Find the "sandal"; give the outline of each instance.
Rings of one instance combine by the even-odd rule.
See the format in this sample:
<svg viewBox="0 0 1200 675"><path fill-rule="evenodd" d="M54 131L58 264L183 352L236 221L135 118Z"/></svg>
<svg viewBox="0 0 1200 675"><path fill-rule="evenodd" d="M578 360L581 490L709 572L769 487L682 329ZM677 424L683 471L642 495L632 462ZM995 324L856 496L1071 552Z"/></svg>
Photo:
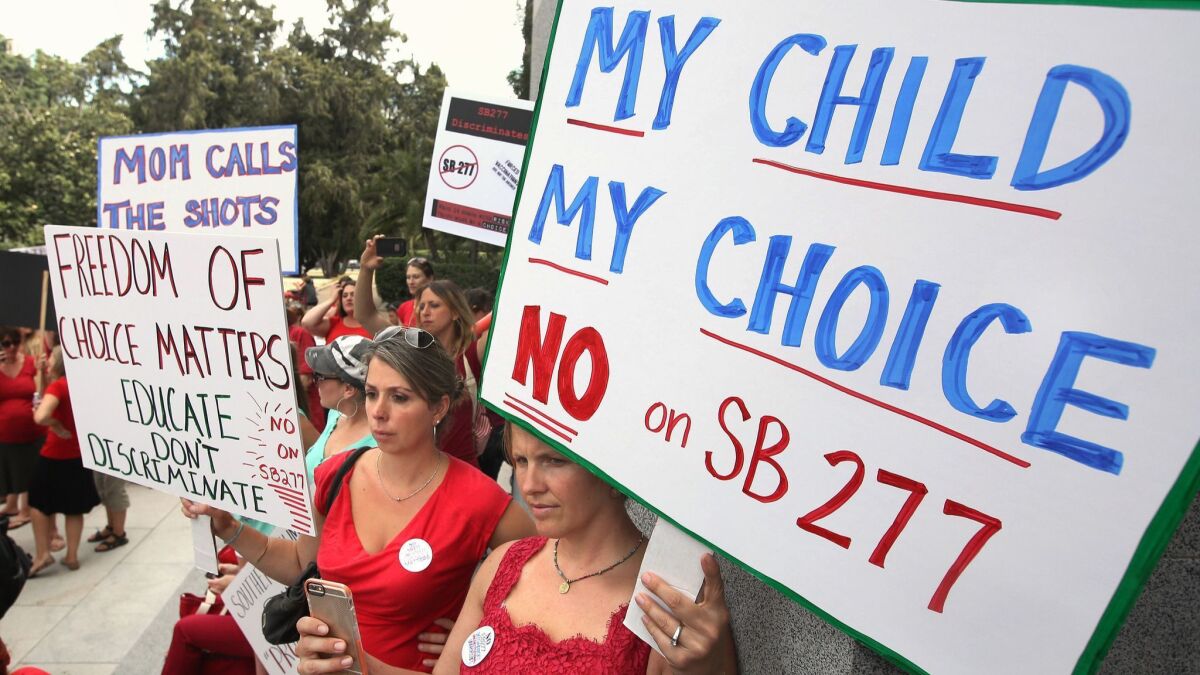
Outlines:
<svg viewBox="0 0 1200 675"><path fill-rule="evenodd" d="M51 539L49 545L49 550L52 552L59 552L66 548L66 543L62 536L56 534Z"/></svg>
<svg viewBox="0 0 1200 675"><path fill-rule="evenodd" d="M97 543L103 541L114 535L111 526L112 525L107 525L102 529L97 531L86 540L89 543Z"/></svg>
<svg viewBox="0 0 1200 675"><path fill-rule="evenodd" d="M73 561L69 561L64 558L60 562L71 571L77 571L80 567L80 562L77 560Z"/></svg>
<svg viewBox="0 0 1200 675"><path fill-rule="evenodd" d="M39 560L35 560L32 565L27 576L29 578L33 578L50 566L56 561L52 556L47 556L46 558Z"/></svg>
<svg viewBox="0 0 1200 675"><path fill-rule="evenodd" d="M19 528L30 523L32 519L28 516L23 516L17 515L15 516L10 516L7 529L11 531Z"/></svg>
<svg viewBox="0 0 1200 675"><path fill-rule="evenodd" d="M120 534L112 533L93 549L97 552L106 552L125 545L130 542L126 534Z"/></svg>

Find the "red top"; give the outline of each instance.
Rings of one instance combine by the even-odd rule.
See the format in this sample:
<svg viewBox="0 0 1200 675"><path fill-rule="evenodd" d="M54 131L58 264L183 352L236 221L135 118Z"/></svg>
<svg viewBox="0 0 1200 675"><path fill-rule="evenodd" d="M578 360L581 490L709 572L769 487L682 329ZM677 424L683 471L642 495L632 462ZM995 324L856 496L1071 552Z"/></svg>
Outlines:
<svg viewBox="0 0 1200 675"><path fill-rule="evenodd" d="M325 337L326 343L332 342L338 337L346 335L359 335L369 339L374 336L361 326L353 328L346 325L343 317L335 315L329 320L330 324L329 330Z"/></svg>
<svg viewBox="0 0 1200 675"><path fill-rule="evenodd" d="M311 376L313 372L303 355L308 348L316 346L315 337L298 323L289 328L289 341L296 345L298 360L299 374ZM298 394L307 397L308 417L316 429L323 429L326 422L326 411L321 405L316 382L311 382L304 392Z"/></svg>
<svg viewBox="0 0 1200 675"><path fill-rule="evenodd" d="M72 437L68 439L62 438L51 431L46 434L46 440L41 450L41 456L57 460L76 459L82 457L75 426L67 381L65 376L57 379L48 386L44 394L46 396L54 396L60 402L51 416L71 433Z"/></svg>
<svg viewBox="0 0 1200 675"><path fill-rule="evenodd" d="M607 636L602 643L579 635L554 643L537 624L514 625L504 605L505 600L519 580L525 564L544 547L547 539L543 537L531 537L513 543L501 561L485 596L480 626L490 626L495 632L494 643L482 661L472 668L462 664L460 672L473 674L499 674L523 672L642 674L646 672L651 648L623 625L628 605L621 604L609 618Z"/></svg>
<svg viewBox="0 0 1200 675"><path fill-rule="evenodd" d="M0 372L0 443L12 444L31 443L42 437L44 433L43 429L34 423L32 400L36 390L35 377L36 370L34 359L26 355L21 369L15 377L10 377Z"/></svg>
<svg viewBox="0 0 1200 675"><path fill-rule="evenodd" d="M357 466L351 469L324 522L317 562L323 579L347 584L353 592L364 650L391 666L429 672L421 663L429 656L417 651L417 635L433 626L435 619L457 616L466 597L471 578L511 497L486 475L450 457L445 478L408 525L378 553L365 552L352 522L350 478ZM425 541L432 551L432 559L423 571L411 572L400 563L401 547L415 538ZM323 506L335 474L350 453L344 452L320 464L315 473L316 503Z"/></svg>
<svg viewBox="0 0 1200 675"><path fill-rule="evenodd" d="M474 438L474 408L472 399L469 391L464 391L462 399L452 406L450 418L445 427L438 432L438 445L441 450L456 457L477 468L479 467ZM473 340L464 355L455 360L456 372L461 379L466 377L466 360L471 358L471 365L477 379L482 370L476 351L476 344Z"/></svg>
<svg viewBox="0 0 1200 675"><path fill-rule="evenodd" d="M398 306L396 312L401 326L415 327L414 316L415 303L413 299L410 299Z"/></svg>

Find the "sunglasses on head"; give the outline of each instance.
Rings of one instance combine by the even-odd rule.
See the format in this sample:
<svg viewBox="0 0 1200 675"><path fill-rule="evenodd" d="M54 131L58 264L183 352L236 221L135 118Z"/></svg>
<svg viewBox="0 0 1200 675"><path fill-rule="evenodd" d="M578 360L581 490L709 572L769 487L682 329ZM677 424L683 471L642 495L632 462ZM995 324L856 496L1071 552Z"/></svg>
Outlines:
<svg viewBox="0 0 1200 675"><path fill-rule="evenodd" d="M0 347L9 348L17 345L18 343L14 341L9 339L0 340Z"/></svg>
<svg viewBox="0 0 1200 675"><path fill-rule="evenodd" d="M426 258L422 257L414 257L409 260L407 264L408 266L417 265L423 265L428 262Z"/></svg>
<svg viewBox="0 0 1200 675"><path fill-rule="evenodd" d="M335 381L339 379L335 376L319 373L314 371L313 376L314 382L319 383L323 381L330 380Z"/></svg>
<svg viewBox="0 0 1200 675"><path fill-rule="evenodd" d="M432 334L420 328L410 327L401 327L397 335L392 336L393 339L398 337L402 338L410 346L419 349L423 349L429 347L435 340Z"/></svg>

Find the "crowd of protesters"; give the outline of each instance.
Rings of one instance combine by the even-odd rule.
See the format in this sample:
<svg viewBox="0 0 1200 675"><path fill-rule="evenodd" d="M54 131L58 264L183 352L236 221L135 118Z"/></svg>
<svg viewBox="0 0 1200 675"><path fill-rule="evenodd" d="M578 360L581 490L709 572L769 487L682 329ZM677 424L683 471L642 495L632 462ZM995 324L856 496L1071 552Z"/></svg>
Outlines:
<svg viewBox="0 0 1200 675"><path fill-rule="evenodd" d="M423 257L408 260L406 278L410 299L384 311L373 286L381 261L372 238L365 243L356 280L345 276L329 286L323 301L308 276L285 297L306 466L317 520L315 536L295 540L272 535L273 527L184 500L185 516L211 516L214 534L227 544L203 602L181 608L163 673L265 673L231 615L218 611L221 594L246 563L288 586L313 562L324 581L343 583L352 590L361 640L360 653L315 617L297 623L299 672L336 672L364 666L372 673L411 672L734 672L736 659L719 572L711 556L695 561L706 577L702 598L687 598L652 574L640 579L650 593L635 598L658 648L654 650L622 625L645 549L645 538L627 517L623 495L529 434L483 408L478 399L493 296L485 289L462 290ZM37 576L59 560L69 570L79 569L84 515L102 503L108 524L86 539L100 553L128 544L124 520L130 502L123 481L84 468L61 354L53 334L6 327L0 330L0 487L5 496L4 518L10 530L33 522L35 546L30 576ZM483 629L489 633L487 658L462 660L471 645ZM513 464L512 494L495 481L505 460Z"/></svg>

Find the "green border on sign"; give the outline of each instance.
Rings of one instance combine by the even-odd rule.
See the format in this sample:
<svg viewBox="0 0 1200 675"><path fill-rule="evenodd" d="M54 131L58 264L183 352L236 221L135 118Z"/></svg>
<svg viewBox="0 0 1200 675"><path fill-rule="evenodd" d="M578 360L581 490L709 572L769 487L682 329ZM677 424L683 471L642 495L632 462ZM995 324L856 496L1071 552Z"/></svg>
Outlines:
<svg viewBox="0 0 1200 675"><path fill-rule="evenodd" d="M1167 494L1141 539L1127 569L1074 668L1076 674L1096 672L1153 570L1200 487L1200 442L1198 442L1178 478ZM569 457L644 507L705 544L761 581L856 640L870 647L886 659L909 672L926 675L926 671L896 651L848 625L779 582L763 574L705 538L685 527L627 488L594 464L540 431L524 419L516 417L492 402L484 400L488 408L531 433L561 453ZM529 138L525 152L495 301L493 323L499 318L499 307L517 223L517 213L527 176L523 168L528 166L534 145L562 9L563 0L558 0L554 20L543 66ZM1200 0L950 0L960 2L1008 4L1048 4L1193 9L1200 9ZM490 340L483 359L485 373L491 346Z"/></svg>
<svg viewBox="0 0 1200 675"><path fill-rule="evenodd" d="M1000 4L1025 4L1090 6L1113 7L1141 9L1167 9L1190 10L1200 9L1200 0L951 0L958 2L966 2Z"/></svg>

